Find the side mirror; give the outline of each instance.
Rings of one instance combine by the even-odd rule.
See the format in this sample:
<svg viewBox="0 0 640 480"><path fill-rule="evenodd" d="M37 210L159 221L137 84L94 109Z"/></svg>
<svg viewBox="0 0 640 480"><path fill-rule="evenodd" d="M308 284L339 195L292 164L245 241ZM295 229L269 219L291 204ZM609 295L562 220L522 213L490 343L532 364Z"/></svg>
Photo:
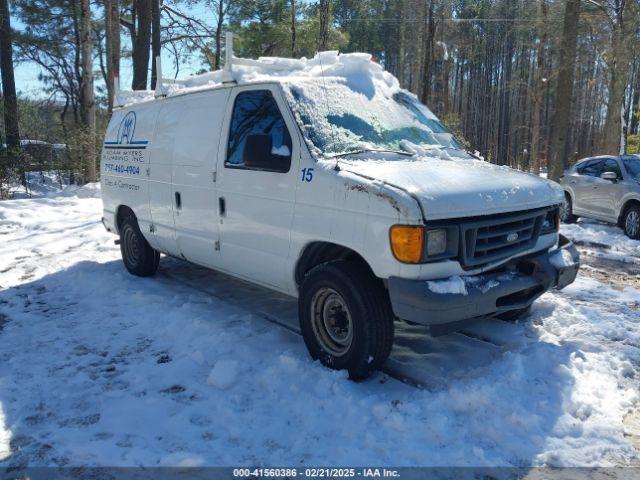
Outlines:
<svg viewBox="0 0 640 480"><path fill-rule="evenodd" d="M260 169L272 167L272 158L271 154L272 146L272 139L271 135L259 134L254 134L247 137L245 142L243 154L243 162L246 167Z"/></svg>
<svg viewBox="0 0 640 480"><path fill-rule="evenodd" d="M605 171L607 172L603 172L600 176L602 179L611 181L615 183L618 179L618 177L617 173L610 171Z"/></svg>
<svg viewBox="0 0 640 480"><path fill-rule="evenodd" d="M291 159L291 154L289 148L285 146L274 148L273 143L272 136L267 134L254 134L248 136L245 142L243 154L243 163L246 168L276 172L288 172L290 167Z"/></svg>

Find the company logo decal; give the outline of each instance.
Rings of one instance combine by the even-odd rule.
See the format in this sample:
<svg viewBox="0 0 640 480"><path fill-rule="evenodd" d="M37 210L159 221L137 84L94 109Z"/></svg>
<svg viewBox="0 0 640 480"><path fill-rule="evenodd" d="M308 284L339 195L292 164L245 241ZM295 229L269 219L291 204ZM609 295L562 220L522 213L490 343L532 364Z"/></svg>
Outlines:
<svg viewBox="0 0 640 480"><path fill-rule="evenodd" d="M125 116L121 122L118 133L118 144L129 144L133 140L133 136L135 128L135 124L136 120L135 112L129 111Z"/></svg>
<svg viewBox="0 0 640 480"><path fill-rule="evenodd" d="M510 233L506 238L507 242L512 243L518 240L519 236L519 234L514 232L515 233Z"/></svg>
<svg viewBox="0 0 640 480"><path fill-rule="evenodd" d="M136 115L134 111L129 111L123 118L120 123L117 134L117 141L104 141L105 148L142 149L146 148L148 141L146 140L136 140L134 136L136 124Z"/></svg>

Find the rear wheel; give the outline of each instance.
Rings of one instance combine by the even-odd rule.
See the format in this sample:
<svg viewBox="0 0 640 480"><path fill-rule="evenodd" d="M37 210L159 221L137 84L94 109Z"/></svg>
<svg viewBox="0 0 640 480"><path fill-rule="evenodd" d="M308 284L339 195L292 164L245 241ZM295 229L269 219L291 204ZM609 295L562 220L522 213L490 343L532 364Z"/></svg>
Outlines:
<svg viewBox="0 0 640 480"><path fill-rule="evenodd" d="M575 223L579 217L573 215L572 210L572 201L570 195L565 194L565 199L560 208L560 218L561 222L566 224Z"/></svg>
<svg viewBox="0 0 640 480"><path fill-rule="evenodd" d="M157 270L159 263L159 253L151 247L142 234L139 228L137 220L133 215L129 215L123 219L120 228L120 246L122 258L126 268L133 275L145 277L154 275Z"/></svg>
<svg viewBox="0 0 640 480"><path fill-rule="evenodd" d="M629 238L636 239L640 239L640 207L637 205L631 205L625 212L623 223L625 233Z"/></svg>
<svg viewBox="0 0 640 480"><path fill-rule="evenodd" d="M357 263L348 261L335 261L315 267L303 279L299 301L299 316L302 334L306 345L312 358L320 360L323 365L336 370L347 369L352 380L364 380L385 362L389 355L393 344L393 317L386 292L380 281L366 268Z"/></svg>

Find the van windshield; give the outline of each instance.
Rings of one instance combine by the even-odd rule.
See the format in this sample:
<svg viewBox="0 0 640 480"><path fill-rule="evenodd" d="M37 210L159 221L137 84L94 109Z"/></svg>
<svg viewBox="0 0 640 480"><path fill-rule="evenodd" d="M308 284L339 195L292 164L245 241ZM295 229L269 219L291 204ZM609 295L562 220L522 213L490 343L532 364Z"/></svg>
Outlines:
<svg viewBox="0 0 640 480"><path fill-rule="evenodd" d="M321 82L304 82L288 85L288 91L292 108L304 134L320 153L326 156L338 155L353 152L376 150L381 151L403 151L402 141L417 145L431 145L458 149L462 148L460 144L427 107L421 104L414 96L402 91L396 91L392 93L377 91L374 86L365 84L356 86L333 80L326 85Z"/></svg>

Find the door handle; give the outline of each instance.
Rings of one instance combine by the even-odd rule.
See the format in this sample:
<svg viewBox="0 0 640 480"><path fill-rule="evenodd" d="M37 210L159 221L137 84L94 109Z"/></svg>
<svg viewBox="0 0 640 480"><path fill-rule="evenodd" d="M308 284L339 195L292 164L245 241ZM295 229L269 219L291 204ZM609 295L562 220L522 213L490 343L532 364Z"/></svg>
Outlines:
<svg viewBox="0 0 640 480"><path fill-rule="evenodd" d="M180 192L175 192L175 202L176 208L177 210L181 210L181 205L182 207L181 200L181 196Z"/></svg>
<svg viewBox="0 0 640 480"><path fill-rule="evenodd" d="M219 197L219 215L222 217L226 216L226 201L224 197Z"/></svg>

